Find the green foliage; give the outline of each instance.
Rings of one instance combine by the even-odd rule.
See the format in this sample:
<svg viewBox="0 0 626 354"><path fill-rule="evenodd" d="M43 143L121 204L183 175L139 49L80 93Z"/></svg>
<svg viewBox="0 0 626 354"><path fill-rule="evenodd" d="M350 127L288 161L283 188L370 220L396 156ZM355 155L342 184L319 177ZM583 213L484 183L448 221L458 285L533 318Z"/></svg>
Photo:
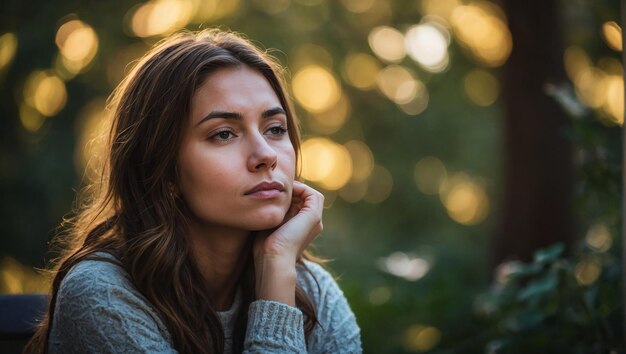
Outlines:
<svg viewBox="0 0 626 354"><path fill-rule="evenodd" d="M563 245L558 244L537 252L533 261L529 263L515 262L504 263L498 268L496 280L489 291L478 297L475 306L477 316L485 322L479 337L486 353L536 353L540 352L561 353L624 353L622 320L621 261L611 254L586 253L570 259L562 257Z"/></svg>

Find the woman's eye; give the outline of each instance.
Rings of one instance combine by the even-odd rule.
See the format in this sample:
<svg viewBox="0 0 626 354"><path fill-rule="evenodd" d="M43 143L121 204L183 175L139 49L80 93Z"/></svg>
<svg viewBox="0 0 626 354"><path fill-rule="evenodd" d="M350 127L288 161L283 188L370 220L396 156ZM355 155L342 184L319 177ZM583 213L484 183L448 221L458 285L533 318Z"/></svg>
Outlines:
<svg viewBox="0 0 626 354"><path fill-rule="evenodd" d="M211 137L212 140L216 140L220 141L232 139L230 138L234 137L234 135L231 131L222 131L217 133L212 136Z"/></svg>
<svg viewBox="0 0 626 354"><path fill-rule="evenodd" d="M287 131L287 129L285 127L281 126L276 126L268 129L268 133L271 135L284 135Z"/></svg>

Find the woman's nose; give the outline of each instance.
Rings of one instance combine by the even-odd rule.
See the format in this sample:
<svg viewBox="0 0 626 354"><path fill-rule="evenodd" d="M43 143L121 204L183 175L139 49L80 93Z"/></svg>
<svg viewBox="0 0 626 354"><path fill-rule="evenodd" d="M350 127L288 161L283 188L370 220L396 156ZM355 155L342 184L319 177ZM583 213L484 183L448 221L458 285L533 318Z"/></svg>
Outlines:
<svg viewBox="0 0 626 354"><path fill-rule="evenodd" d="M247 164L250 171L253 172L265 170L272 170L276 167L277 161L277 155L276 151L268 142L263 134L255 134L251 139L251 146Z"/></svg>

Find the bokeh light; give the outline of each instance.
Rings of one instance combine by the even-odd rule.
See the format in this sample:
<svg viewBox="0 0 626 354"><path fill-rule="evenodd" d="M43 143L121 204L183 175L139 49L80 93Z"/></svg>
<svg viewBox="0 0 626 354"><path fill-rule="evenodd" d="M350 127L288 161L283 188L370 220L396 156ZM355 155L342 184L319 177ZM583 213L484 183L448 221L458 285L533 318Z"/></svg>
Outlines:
<svg viewBox="0 0 626 354"><path fill-rule="evenodd" d="M367 180L363 181L350 181L339 190L339 196L344 200L350 203L356 203L362 200L366 196L368 189L368 184Z"/></svg>
<svg viewBox="0 0 626 354"><path fill-rule="evenodd" d="M379 90L388 98L394 102L406 113L410 115L416 115L425 110L428 104L429 97L428 92L426 87L419 79L415 78L413 73L405 67L400 65L391 65L381 70L377 78L377 85Z"/></svg>
<svg viewBox="0 0 626 354"><path fill-rule="evenodd" d="M564 55L564 63L566 71L569 77L573 81L575 81L576 77L582 72L588 69L592 66L591 61L588 56L583 49L577 46L570 46L565 50Z"/></svg>
<svg viewBox="0 0 626 354"><path fill-rule="evenodd" d="M349 11L355 13L364 13L371 9L374 5L376 1L377 0L341 0L342 5Z"/></svg>
<svg viewBox="0 0 626 354"><path fill-rule="evenodd" d="M25 102L38 111L42 115L48 117L56 115L65 105L67 100L67 93L64 82L58 76L42 71L33 71L28 77L25 82L23 94Z"/></svg>
<svg viewBox="0 0 626 354"><path fill-rule="evenodd" d="M399 31L391 27L385 26L380 26L371 30L371 31L368 37L368 41L371 49L380 59L390 62L397 62L403 59L406 55L404 40L404 35Z"/></svg>
<svg viewBox="0 0 626 354"><path fill-rule="evenodd" d="M368 90L374 88L376 84L376 79L380 70L380 64L375 58L370 55L362 53L352 53L346 57L343 67L343 75L347 83L361 90Z"/></svg>
<svg viewBox="0 0 626 354"><path fill-rule="evenodd" d="M191 2L183 0L153 0L140 4L129 11L130 20L129 25L131 33L139 37L148 37L160 35L166 35L184 27L191 21L194 8Z"/></svg>
<svg viewBox="0 0 626 354"><path fill-rule="evenodd" d="M508 58L512 49L512 36L506 24L506 20L503 11L496 4L485 1L476 1L468 5L458 7L452 12L451 21L454 32L459 42L463 47L467 48L474 58L483 64L492 67L497 67L503 65Z"/></svg>
<svg viewBox="0 0 626 354"><path fill-rule="evenodd" d="M602 31L603 37L609 47L617 51L622 51L622 30L616 22L612 21L607 21L602 26Z"/></svg>
<svg viewBox="0 0 626 354"><path fill-rule="evenodd" d="M418 84L414 78L413 73L404 66L396 65L390 65L382 70L379 74L377 80L377 84L380 91L389 99L399 104L408 103L418 95Z"/></svg>
<svg viewBox="0 0 626 354"><path fill-rule="evenodd" d="M444 182L447 176L447 171L445 166L441 160L432 156L428 156L419 160L414 169L414 180L419 191L425 194L431 195L435 195L439 193L443 182Z"/></svg>
<svg viewBox="0 0 626 354"><path fill-rule="evenodd" d="M441 341L441 333L435 326L413 325L406 330L404 343L407 350L411 352L424 352L432 349Z"/></svg>
<svg viewBox="0 0 626 354"><path fill-rule="evenodd" d="M450 35L444 27L434 22L428 22L411 27L406 33L405 38L406 50L409 56L423 68L428 71L437 73L446 69L449 63L448 48Z"/></svg>
<svg viewBox="0 0 626 354"><path fill-rule="evenodd" d="M597 115L598 119L604 124L608 126L623 125L624 115L624 98L623 75L623 68L620 62L613 58L603 58L598 62L598 66L593 65L588 55L580 47L572 46L566 49L564 53L564 61L566 72L574 84L576 95L586 106L599 110L601 114Z"/></svg>
<svg viewBox="0 0 626 354"><path fill-rule="evenodd" d="M309 126L312 130L321 134L331 134L336 132L343 127L343 126L349 118L351 113L351 105L347 95L341 95L336 104L324 111L317 113L311 113L309 116Z"/></svg>
<svg viewBox="0 0 626 354"><path fill-rule="evenodd" d="M292 82L293 92L296 99L306 110L314 113L325 111L337 103L341 95L341 89L335 77L326 69L317 65L309 65L298 71L295 75Z"/></svg>
<svg viewBox="0 0 626 354"><path fill-rule="evenodd" d="M73 19L60 26L56 34L55 41L61 55L61 62L64 68L71 74L77 74L86 68L92 61L96 55L99 47L99 42L98 37L95 31L91 26L80 20Z"/></svg>
<svg viewBox="0 0 626 354"><path fill-rule="evenodd" d="M38 111L29 105L24 102L20 104L19 111L20 122L21 122L24 129L31 133L36 133L42 127L45 122L45 117L41 115Z"/></svg>
<svg viewBox="0 0 626 354"><path fill-rule="evenodd" d="M603 108L609 115L607 120L612 125L623 125L624 119L624 83L623 76L611 75L605 77L604 81L605 95L606 99Z"/></svg>
<svg viewBox="0 0 626 354"><path fill-rule="evenodd" d="M485 220L489 213L490 209L489 199L482 184L477 179L473 179L463 173L458 173L447 179L442 184L440 192L440 198L450 217L455 221L464 225L475 225L480 223Z"/></svg>
<svg viewBox="0 0 626 354"><path fill-rule="evenodd" d="M6 33L0 36L0 71L2 70L10 64L14 57L16 52L18 43L17 36L13 33Z"/></svg>
<svg viewBox="0 0 626 354"><path fill-rule="evenodd" d="M429 271L431 267L430 263L425 259L401 252L395 252L379 260L378 264L380 269L395 276L403 278L409 281L415 281L424 277Z"/></svg>
<svg viewBox="0 0 626 354"><path fill-rule="evenodd" d="M420 81L416 79L414 80L415 84L415 95L412 99L407 102L397 103L400 109L406 114L415 116L421 113L428 107L429 99L429 94L426 85Z"/></svg>
<svg viewBox="0 0 626 354"><path fill-rule="evenodd" d="M337 190L344 186L351 178L353 168L350 154L344 146L336 143L326 138L311 138L303 142L302 147L302 177L307 180L315 182L325 189L333 191Z"/></svg>
<svg viewBox="0 0 626 354"><path fill-rule="evenodd" d="M574 80L577 96L588 106L594 108L598 108L604 104L606 100L605 73L595 67L589 67L580 71Z"/></svg>
<svg viewBox="0 0 626 354"><path fill-rule="evenodd" d="M370 176L374 167L374 157L372 152L366 144L357 140L352 140L344 144L345 148L349 151L353 164L353 172L350 180L357 182L364 181Z"/></svg>
<svg viewBox="0 0 626 354"><path fill-rule="evenodd" d="M410 80L400 83L396 88L394 97L391 99L398 104L406 104L412 101L416 97L418 93L418 89L419 81L415 80Z"/></svg>
<svg viewBox="0 0 626 354"><path fill-rule="evenodd" d="M498 79L493 75L487 71L479 69L474 69L467 74L463 81L465 92L471 101L476 105L484 107L492 105L498 97L500 92L500 87Z"/></svg>
<svg viewBox="0 0 626 354"><path fill-rule="evenodd" d="M608 251L611 247L613 242L613 238L610 231L606 225L602 223L598 223L591 226L587 232L585 239L586 243L594 250L598 252L604 252Z"/></svg>
<svg viewBox="0 0 626 354"><path fill-rule="evenodd" d="M577 282L581 285L585 286L593 284L597 280L601 273L601 265L596 259L592 258L582 259L576 266L575 269L575 275Z"/></svg>

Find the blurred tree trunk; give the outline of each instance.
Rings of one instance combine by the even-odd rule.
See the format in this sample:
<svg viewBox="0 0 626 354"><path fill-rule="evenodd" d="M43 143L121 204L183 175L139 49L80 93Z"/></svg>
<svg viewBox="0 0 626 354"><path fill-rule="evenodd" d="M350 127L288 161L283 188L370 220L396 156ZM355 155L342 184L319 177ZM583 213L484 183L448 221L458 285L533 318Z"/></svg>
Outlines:
<svg viewBox="0 0 626 354"><path fill-rule="evenodd" d="M545 85L549 83L560 83L565 81L561 30L558 12L558 0L529 1L505 0L503 6L507 16L513 39L513 50L503 72L503 97L505 110L504 167L505 186L502 204L502 219L492 243L491 266L494 267L503 260L512 259L530 260L535 250L557 242L562 242L568 247L572 240L572 220L571 213L573 174L572 147L565 134L569 119L554 99L546 94Z"/></svg>

